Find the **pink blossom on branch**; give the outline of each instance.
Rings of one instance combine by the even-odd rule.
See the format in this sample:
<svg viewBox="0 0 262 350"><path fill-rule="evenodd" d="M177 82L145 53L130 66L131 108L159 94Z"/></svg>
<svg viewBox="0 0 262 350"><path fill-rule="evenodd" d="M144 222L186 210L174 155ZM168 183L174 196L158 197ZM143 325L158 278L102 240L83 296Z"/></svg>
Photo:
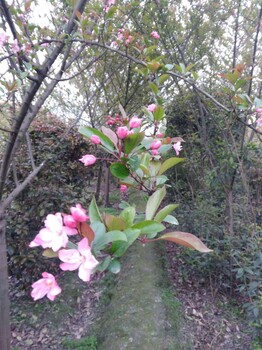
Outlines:
<svg viewBox="0 0 262 350"><path fill-rule="evenodd" d="M15 54L19 52L20 51L20 47L19 47L17 39L15 39L11 46L12 48L13 53L15 53Z"/></svg>
<svg viewBox="0 0 262 350"><path fill-rule="evenodd" d="M0 47L1 49L4 45L4 44L8 42L8 38L9 38L4 31L1 31L0 34Z"/></svg>
<svg viewBox="0 0 262 350"><path fill-rule="evenodd" d="M125 193L127 191L128 187L125 185L121 184L120 187L120 191L121 193Z"/></svg>
<svg viewBox="0 0 262 350"><path fill-rule="evenodd" d="M157 33L159 32L153 31L152 30L151 35L153 38L158 40L159 38L160 40L160 35Z"/></svg>
<svg viewBox="0 0 262 350"><path fill-rule="evenodd" d="M99 136L95 135L92 135L90 138L90 140L92 143L98 145L96 144L101 144L101 138L100 140Z"/></svg>
<svg viewBox="0 0 262 350"><path fill-rule="evenodd" d="M179 154L183 147L182 146L180 141L176 142L173 146L174 151L175 150L177 156L179 156Z"/></svg>
<svg viewBox="0 0 262 350"><path fill-rule="evenodd" d="M43 278L33 283L32 286L33 289L31 293L32 298L36 301L42 298L46 295L48 296L46 297L52 301L53 301L57 295L61 293L61 289L57 283L54 276L53 275L46 272L42 273Z"/></svg>
<svg viewBox="0 0 262 350"><path fill-rule="evenodd" d="M150 104L151 105L148 105L147 109L149 110L147 111L154 112L157 106L156 104Z"/></svg>
<svg viewBox="0 0 262 350"><path fill-rule="evenodd" d="M160 140L154 140L151 145L151 149L154 150L156 150L161 147L162 143Z"/></svg>
<svg viewBox="0 0 262 350"><path fill-rule="evenodd" d="M138 116L134 116L130 119L129 124L129 125L131 129L140 127L142 123L142 119L137 117Z"/></svg>
<svg viewBox="0 0 262 350"><path fill-rule="evenodd" d="M95 156L91 155L87 154L89 155L85 155L81 157L83 158L79 159L85 166L93 165L96 161L97 160Z"/></svg>
<svg viewBox="0 0 262 350"><path fill-rule="evenodd" d="M66 247L68 240L68 235L77 235L77 230L63 225L62 217L61 213L56 213L55 215L51 214L47 215L45 222L45 228L41 229L34 239L34 240L30 242L29 247L34 247L41 246L44 248L50 248L54 251L58 251L62 247Z"/></svg>
<svg viewBox="0 0 262 350"><path fill-rule="evenodd" d="M78 244L78 249L63 249L58 252L59 259L64 263L60 263L60 268L64 271L71 271L79 269L78 274L79 278L85 282L90 281L92 271L99 263L92 254L90 246L89 246L87 238L83 238Z"/></svg>
<svg viewBox="0 0 262 350"><path fill-rule="evenodd" d="M118 139L123 139L127 137L129 133L129 131L127 127L125 126L121 127L118 127L116 132L118 137L120 138Z"/></svg>
<svg viewBox="0 0 262 350"><path fill-rule="evenodd" d="M77 226L77 222L72 215L64 215L63 219L64 221L65 226L72 228L76 228Z"/></svg>
<svg viewBox="0 0 262 350"><path fill-rule="evenodd" d="M71 207L70 210L72 216L75 221L80 222L87 222L85 221L89 220L89 216L86 215L86 210L80 205L82 204L76 204L76 206L75 207Z"/></svg>

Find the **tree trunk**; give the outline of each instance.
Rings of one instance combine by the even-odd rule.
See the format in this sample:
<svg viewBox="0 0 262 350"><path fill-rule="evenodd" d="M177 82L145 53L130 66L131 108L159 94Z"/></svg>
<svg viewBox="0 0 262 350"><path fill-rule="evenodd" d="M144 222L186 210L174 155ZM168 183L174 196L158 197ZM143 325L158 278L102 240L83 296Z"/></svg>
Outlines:
<svg viewBox="0 0 262 350"><path fill-rule="evenodd" d="M101 162L98 170L97 181L96 189L95 198L97 202L99 201L101 186L102 176L102 172L103 166Z"/></svg>
<svg viewBox="0 0 262 350"><path fill-rule="evenodd" d="M231 236L235 235L234 234L233 215L233 193L232 189L228 189L225 191L226 199L226 206L225 210L226 224L227 233Z"/></svg>
<svg viewBox="0 0 262 350"><path fill-rule="evenodd" d="M107 208L110 204L109 198L110 188L110 174L109 165L107 162L106 166L105 181L105 200L104 204Z"/></svg>
<svg viewBox="0 0 262 350"><path fill-rule="evenodd" d="M10 307L8 285L8 279L7 258L6 241L5 234L6 224L5 217L5 213L3 209L2 209L0 204L0 282L1 280L0 287L0 350L10 350L11 333L10 328Z"/></svg>

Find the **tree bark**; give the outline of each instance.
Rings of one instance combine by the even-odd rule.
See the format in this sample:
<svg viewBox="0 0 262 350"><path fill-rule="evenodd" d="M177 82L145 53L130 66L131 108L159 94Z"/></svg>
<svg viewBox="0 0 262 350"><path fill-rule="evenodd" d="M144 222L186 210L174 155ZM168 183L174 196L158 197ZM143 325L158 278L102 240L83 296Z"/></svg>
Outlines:
<svg viewBox="0 0 262 350"><path fill-rule="evenodd" d="M109 165L107 162L106 166L105 181L105 200L104 204L107 208L110 204L109 198L110 188L110 174Z"/></svg>
<svg viewBox="0 0 262 350"><path fill-rule="evenodd" d="M233 236L234 234L234 222L233 217L234 219L233 212L233 193L232 188L225 190L226 200L226 206L225 210L226 222L226 227L228 235Z"/></svg>
<svg viewBox="0 0 262 350"><path fill-rule="evenodd" d="M8 287L8 275L7 258L6 253L7 255L5 232L6 223L5 220L5 213L0 202L0 282L1 280L0 287L0 350L10 350L10 341L11 337L10 324L10 305Z"/></svg>
<svg viewBox="0 0 262 350"><path fill-rule="evenodd" d="M101 162L98 170L97 182L96 189L95 198L98 203L100 195L101 188L102 174L102 170L103 166Z"/></svg>

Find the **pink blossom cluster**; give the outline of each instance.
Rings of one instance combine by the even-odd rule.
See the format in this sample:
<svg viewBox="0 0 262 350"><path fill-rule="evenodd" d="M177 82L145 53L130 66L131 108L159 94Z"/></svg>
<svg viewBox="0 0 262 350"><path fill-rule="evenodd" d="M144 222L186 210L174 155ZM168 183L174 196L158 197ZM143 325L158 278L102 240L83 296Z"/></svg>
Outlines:
<svg viewBox="0 0 262 350"><path fill-rule="evenodd" d="M9 42L9 37L2 29L0 32L0 49L4 47L5 44L9 44L12 52L15 54L22 50L26 53L29 53L31 50L31 46L30 44L26 44L21 47L20 47L17 39L14 39L13 42Z"/></svg>
<svg viewBox="0 0 262 350"><path fill-rule="evenodd" d="M115 0L106 0L105 2L104 11L107 13L109 10L111 6L115 4Z"/></svg>
<svg viewBox="0 0 262 350"><path fill-rule="evenodd" d="M150 147L152 155L157 156L155 155L159 155L158 149L162 146L162 141L158 139L160 138L162 138L163 134L162 133L157 135L157 139L153 140L153 141ZM182 149L181 141L175 141L173 145L173 149L175 150L177 156L179 156L179 154Z"/></svg>
<svg viewBox="0 0 262 350"><path fill-rule="evenodd" d="M160 35L157 33L159 32L153 31L152 30L151 35L153 38L158 40L159 38L160 40Z"/></svg>
<svg viewBox="0 0 262 350"><path fill-rule="evenodd" d="M46 215L45 226L38 234L30 244L30 247L42 246L44 248L51 248L54 252L58 252L58 256L61 261L60 268L64 271L72 271L78 269L79 278L86 282L90 280L92 271L97 265L99 263L92 254L87 238L83 238L78 244L76 249L60 249L62 248L66 248L69 241L68 236L79 234L77 229L80 224L86 222L89 218L86 213L86 211L80 204L76 204L76 206L70 208L70 215L63 215L60 213ZM42 275L43 278L32 284L33 289L31 293L32 298L35 300L41 299L46 295L49 299L53 301L57 295L61 293L61 289L58 285L54 276L50 273L44 272Z"/></svg>
<svg viewBox="0 0 262 350"><path fill-rule="evenodd" d="M117 41L120 43L125 43L123 44L127 46L132 42L133 42L135 38L133 37L135 36L130 35L129 31L127 30L122 29L118 29Z"/></svg>

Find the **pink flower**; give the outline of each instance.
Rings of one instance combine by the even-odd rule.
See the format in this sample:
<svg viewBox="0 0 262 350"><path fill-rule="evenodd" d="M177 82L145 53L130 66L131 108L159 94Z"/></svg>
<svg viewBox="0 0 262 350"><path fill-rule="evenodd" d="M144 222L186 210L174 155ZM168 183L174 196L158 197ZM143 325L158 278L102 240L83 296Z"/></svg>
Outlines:
<svg viewBox="0 0 262 350"><path fill-rule="evenodd" d="M47 215L45 222L45 228L41 229L34 239L34 240L30 242L29 247L34 247L41 246L44 248L50 248L54 251L58 251L62 247L66 247L68 240L68 235L77 235L77 230L63 225L62 217L61 213L56 213L55 215L51 214Z"/></svg>
<svg viewBox="0 0 262 350"><path fill-rule="evenodd" d="M92 271L99 263L92 254L90 246L89 246L87 238L83 238L78 244L78 250L74 249L63 249L58 252L59 259L64 262L59 267L64 271L71 271L79 269L78 275L80 279L86 282L90 280L91 275Z"/></svg>
<svg viewBox="0 0 262 350"><path fill-rule="evenodd" d="M125 193L127 191L128 187L127 186L122 184L121 186L120 184L120 191L121 193Z"/></svg>
<svg viewBox="0 0 262 350"><path fill-rule="evenodd" d="M129 124L129 125L131 129L140 127L142 122L142 119L137 117L138 116L134 116L130 119Z"/></svg>
<svg viewBox="0 0 262 350"><path fill-rule="evenodd" d="M64 215L63 219L65 226L72 228L76 228L77 226L77 222L72 215Z"/></svg>
<svg viewBox="0 0 262 350"><path fill-rule="evenodd" d="M14 54L15 52L15 54L19 52L20 50L17 39L16 38L12 44L12 50Z"/></svg>
<svg viewBox="0 0 262 350"><path fill-rule="evenodd" d="M124 35L122 33L118 34L118 35L117 39L121 41L124 39Z"/></svg>
<svg viewBox="0 0 262 350"><path fill-rule="evenodd" d="M100 140L99 136L95 135L92 135L90 138L90 139L92 143L98 145L96 144L101 144L101 138Z"/></svg>
<svg viewBox="0 0 262 350"><path fill-rule="evenodd" d="M153 31L152 30L151 35L152 37L158 40L159 38L160 40L160 35L157 33L159 32Z"/></svg>
<svg viewBox="0 0 262 350"><path fill-rule="evenodd" d="M152 149L152 155L158 155L159 153L157 149Z"/></svg>
<svg viewBox="0 0 262 350"><path fill-rule="evenodd" d="M151 149L154 150L156 150L161 147L162 143L160 140L154 140L151 145Z"/></svg>
<svg viewBox="0 0 262 350"><path fill-rule="evenodd" d="M53 301L57 295L61 293L61 289L57 283L54 276L53 275L46 272L42 273L43 278L33 283L32 285L33 291L32 289L31 295L34 300L35 301L42 298L46 295L48 296L46 297L52 301Z"/></svg>
<svg viewBox="0 0 262 350"><path fill-rule="evenodd" d="M163 136L163 133L159 133L155 136L158 138L163 138L164 134Z"/></svg>
<svg viewBox="0 0 262 350"><path fill-rule="evenodd" d="M80 205L82 204L76 204L76 206L75 207L71 207L70 210L72 216L75 221L82 222L86 222L89 218L86 214L86 210Z"/></svg>
<svg viewBox="0 0 262 350"><path fill-rule="evenodd" d="M173 145L173 149L175 150L177 156L179 156L179 154L182 149L181 142L179 141L177 142Z"/></svg>
<svg viewBox="0 0 262 350"><path fill-rule="evenodd" d="M3 47L5 43L7 43L9 37L8 37L4 31L1 31L0 34L0 48L1 48Z"/></svg>
<svg viewBox="0 0 262 350"><path fill-rule="evenodd" d="M129 133L129 131L127 127L125 126L121 127L118 127L117 132L116 130L117 136L121 139L123 139L127 137Z"/></svg>
<svg viewBox="0 0 262 350"><path fill-rule="evenodd" d="M156 104L151 104L150 105L149 104L147 108L150 112L154 112L157 106Z"/></svg>
<svg viewBox="0 0 262 350"><path fill-rule="evenodd" d="M96 161L97 160L95 156L91 155L87 154L89 155L85 155L80 159L79 160L86 166L93 165Z"/></svg>

